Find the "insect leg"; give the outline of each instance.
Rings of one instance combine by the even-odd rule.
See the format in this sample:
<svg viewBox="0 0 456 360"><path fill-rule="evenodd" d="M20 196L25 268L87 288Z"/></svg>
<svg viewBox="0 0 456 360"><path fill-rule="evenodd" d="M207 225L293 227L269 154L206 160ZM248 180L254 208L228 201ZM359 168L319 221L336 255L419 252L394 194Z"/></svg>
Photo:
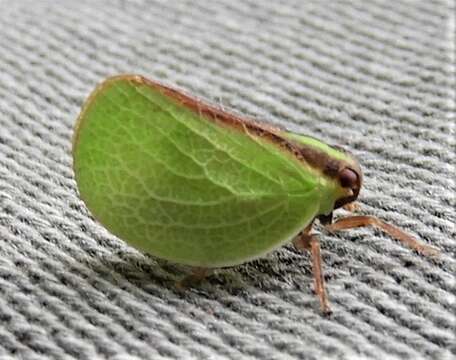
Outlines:
<svg viewBox="0 0 456 360"><path fill-rule="evenodd" d="M329 303L326 290L325 281L323 274L319 238L314 234L310 234L311 226L310 224L304 231L302 231L294 241L294 245L299 249L308 250L311 252L312 262L312 269L314 278L315 288L315 292L319 298L320 302L321 309L324 314L328 315L332 313Z"/></svg>
<svg viewBox="0 0 456 360"><path fill-rule="evenodd" d="M343 218L338 220L332 224L325 227L330 231L335 231L360 227L371 226L382 230L395 239L400 241L409 247L415 250L419 253L426 256L435 256L439 254L439 251L435 248L419 241L412 236L406 233L400 229L377 218L372 216L350 216L352 217Z"/></svg>
<svg viewBox="0 0 456 360"><path fill-rule="evenodd" d="M350 212L355 212L359 210L360 208L359 204L355 202L353 202L343 205L343 209L344 209Z"/></svg>
<svg viewBox="0 0 456 360"><path fill-rule="evenodd" d="M203 280L207 277L210 271L208 268L199 267L195 267L191 269L191 274L190 274L186 276L176 284L177 288L182 290L199 284Z"/></svg>

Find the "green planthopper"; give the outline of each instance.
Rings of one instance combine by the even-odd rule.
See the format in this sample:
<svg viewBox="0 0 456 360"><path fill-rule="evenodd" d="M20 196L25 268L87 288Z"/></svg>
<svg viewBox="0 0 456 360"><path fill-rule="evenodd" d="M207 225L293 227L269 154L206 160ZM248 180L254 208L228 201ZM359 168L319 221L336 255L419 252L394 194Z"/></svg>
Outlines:
<svg viewBox="0 0 456 360"><path fill-rule="evenodd" d="M312 232L312 226L317 219L331 231L367 226L378 227L422 254L437 255L437 250L420 242L396 227L370 216L351 216L332 222L333 211L340 208L352 209L362 187L362 173L356 158L338 147L332 147L314 138L285 131L228 112L166 85L134 75L120 75L106 80L97 87L86 102L76 124L73 142L74 172L81 197L95 218L111 232L142 251L167 260L194 266L193 279L204 277L208 269L237 265L260 257L289 242L311 253L316 292L324 313L330 313L322 270L319 240Z"/></svg>

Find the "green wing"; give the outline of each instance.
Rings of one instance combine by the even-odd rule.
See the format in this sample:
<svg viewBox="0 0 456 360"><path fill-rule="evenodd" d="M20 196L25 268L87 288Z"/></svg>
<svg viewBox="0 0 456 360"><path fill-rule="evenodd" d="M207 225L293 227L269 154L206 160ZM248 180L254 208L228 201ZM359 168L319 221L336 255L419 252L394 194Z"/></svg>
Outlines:
<svg viewBox="0 0 456 360"><path fill-rule="evenodd" d="M196 266L214 267L235 265L260 256L284 244L310 223L319 210L319 179L311 169L272 142L234 127L225 125L203 116L139 77L125 76L109 79L98 87L88 100L81 114L76 128L73 153L75 175L81 196L92 213L108 230L142 251L173 261Z"/></svg>

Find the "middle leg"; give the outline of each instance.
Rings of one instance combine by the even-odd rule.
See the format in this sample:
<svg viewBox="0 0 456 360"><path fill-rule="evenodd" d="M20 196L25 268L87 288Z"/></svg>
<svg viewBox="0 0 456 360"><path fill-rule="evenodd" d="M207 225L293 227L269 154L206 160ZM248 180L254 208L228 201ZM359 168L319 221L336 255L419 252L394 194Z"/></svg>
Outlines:
<svg viewBox="0 0 456 360"><path fill-rule="evenodd" d="M320 302L320 306L323 313L327 315L333 313L330 307L326 290L325 281L323 272L319 239L316 235L310 233L312 224L303 230L293 242L296 248L302 250L306 250L311 252L312 262L312 268L314 280L315 288L315 292L319 298Z"/></svg>

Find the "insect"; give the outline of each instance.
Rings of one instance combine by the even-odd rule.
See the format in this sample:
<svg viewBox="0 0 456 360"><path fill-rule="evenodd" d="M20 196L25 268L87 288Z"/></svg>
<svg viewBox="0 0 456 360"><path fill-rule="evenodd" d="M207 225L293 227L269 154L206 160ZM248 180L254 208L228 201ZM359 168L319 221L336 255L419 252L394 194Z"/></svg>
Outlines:
<svg viewBox="0 0 456 360"><path fill-rule="evenodd" d="M136 75L122 75L107 79L97 87L87 100L77 121L73 141L74 172L80 195L93 216L111 232L140 250L155 256L194 267L193 279L201 278L207 273L206 269L233 266L258 258L291 241L297 248L310 251L316 291L323 313L331 312L325 288L318 237L312 234L312 226L317 219L331 231L374 225L422 254L433 255L437 250L420 242L396 227L370 216L352 216L332 222L333 211L341 207L350 208L360 192L363 178L359 164L352 155L338 147L332 147L312 137L290 133L225 111L176 89Z"/></svg>

